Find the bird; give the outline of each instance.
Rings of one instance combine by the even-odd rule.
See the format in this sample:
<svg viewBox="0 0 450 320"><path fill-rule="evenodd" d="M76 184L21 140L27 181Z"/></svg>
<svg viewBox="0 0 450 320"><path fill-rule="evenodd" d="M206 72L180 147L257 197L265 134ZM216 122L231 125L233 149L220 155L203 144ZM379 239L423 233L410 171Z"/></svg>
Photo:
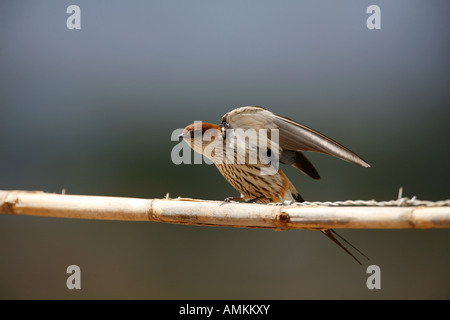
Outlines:
<svg viewBox="0 0 450 320"><path fill-rule="evenodd" d="M211 161L230 184L240 193L241 197L227 197L225 201L240 201L262 203L280 203L304 202L303 198L292 183L279 166L279 163L293 167L315 180L321 179L319 173L303 152L315 152L333 156L340 159L366 168L371 167L366 161L342 145L321 133L312 129L289 118L278 115L260 106L245 106L231 110L223 116L219 125L203 122L195 122L185 127L179 136L195 151L201 154ZM338 237L368 259L362 252L342 237L333 229L319 229L323 233L357 261L361 265L361 262L339 241Z"/></svg>

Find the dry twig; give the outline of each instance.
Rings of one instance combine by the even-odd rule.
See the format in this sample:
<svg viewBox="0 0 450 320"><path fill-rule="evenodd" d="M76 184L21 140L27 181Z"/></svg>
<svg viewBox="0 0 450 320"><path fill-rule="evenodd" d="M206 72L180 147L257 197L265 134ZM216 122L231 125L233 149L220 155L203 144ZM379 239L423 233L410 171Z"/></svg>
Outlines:
<svg viewBox="0 0 450 320"><path fill-rule="evenodd" d="M411 229L450 228L450 201L433 202L402 198L380 205L373 201L353 201L336 203L306 203L287 205L271 205L200 200L183 198L171 199L168 196L164 199L147 199L116 197L57 194L37 191L0 191L0 212L8 214L90 219L149 221L208 226L221 226L276 229L276 230L345 228L364 229Z"/></svg>

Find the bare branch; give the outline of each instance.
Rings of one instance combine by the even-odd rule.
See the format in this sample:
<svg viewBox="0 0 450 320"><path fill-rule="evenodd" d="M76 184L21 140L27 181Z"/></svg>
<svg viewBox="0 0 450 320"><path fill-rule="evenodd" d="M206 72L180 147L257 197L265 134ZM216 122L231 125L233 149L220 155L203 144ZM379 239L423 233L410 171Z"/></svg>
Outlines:
<svg viewBox="0 0 450 320"><path fill-rule="evenodd" d="M87 219L123 220L132 221L151 221L194 225L260 228L266 228L279 230L298 229L326 229L335 228L372 229L411 229L450 228L450 207L447 199L438 205L430 205L431 201L423 202L427 205L405 205L405 201L401 202L403 206L381 205L347 205L322 205L315 203L304 205L274 205L242 203L226 203L219 201L211 201L181 198L175 199L144 199L119 197L89 196L46 193L38 191L0 191L0 212L8 214Z"/></svg>

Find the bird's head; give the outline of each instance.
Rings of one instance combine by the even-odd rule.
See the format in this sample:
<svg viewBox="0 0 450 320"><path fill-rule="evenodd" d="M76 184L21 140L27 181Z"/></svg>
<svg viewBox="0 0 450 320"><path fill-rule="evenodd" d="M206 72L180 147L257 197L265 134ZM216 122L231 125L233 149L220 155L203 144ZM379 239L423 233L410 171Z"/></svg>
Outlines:
<svg viewBox="0 0 450 320"><path fill-rule="evenodd" d="M198 121L185 127L182 133L178 137L183 139L193 149L197 152L203 154L206 147L217 139L221 134L221 127L218 125L202 122Z"/></svg>

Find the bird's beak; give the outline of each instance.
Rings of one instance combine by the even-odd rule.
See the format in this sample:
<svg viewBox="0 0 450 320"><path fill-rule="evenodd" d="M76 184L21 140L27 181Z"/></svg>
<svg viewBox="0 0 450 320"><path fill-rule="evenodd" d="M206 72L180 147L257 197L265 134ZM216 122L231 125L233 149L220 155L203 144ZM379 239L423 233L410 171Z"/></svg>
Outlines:
<svg viewBox="0 0 450 320"><path fill-rule="evenodd" d="M185 138L190 137L190 135L186 133L180 133L182 134L178 135L178 138L182 138L185 139L183 138L187 137Z"/></svg>

